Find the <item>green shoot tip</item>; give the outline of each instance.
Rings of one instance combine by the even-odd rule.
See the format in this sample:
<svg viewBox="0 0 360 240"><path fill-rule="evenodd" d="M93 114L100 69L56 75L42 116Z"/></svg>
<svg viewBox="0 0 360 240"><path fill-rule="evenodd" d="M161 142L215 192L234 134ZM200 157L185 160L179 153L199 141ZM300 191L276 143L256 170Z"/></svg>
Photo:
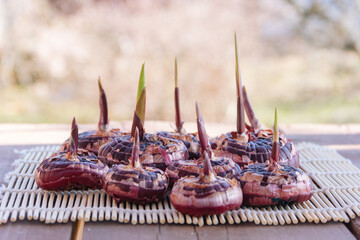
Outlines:
<svg viewBox="0 0 360 240"><path fill-rule="evenodd" d="M275 109L275 117L274 122L273 137L273 142L275 142L279 141L279 134L278 123L277 108L276 106Z"/></svg>

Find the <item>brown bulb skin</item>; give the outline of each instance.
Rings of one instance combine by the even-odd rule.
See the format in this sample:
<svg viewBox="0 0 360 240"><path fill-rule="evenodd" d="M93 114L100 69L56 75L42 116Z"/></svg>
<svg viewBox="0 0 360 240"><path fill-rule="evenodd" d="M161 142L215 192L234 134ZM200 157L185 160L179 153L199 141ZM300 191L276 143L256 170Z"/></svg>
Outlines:
<svg viewBox="0 0 360 240"><path fill-rule="evenodd" d="M78 149L76 156L69 156L68 151L61 151L44 160L35 170L35 179L38 186L45 190L55 190L53 191L62 190L78 189L91 188L102 188L103 184L103 178L108 169L106 165L99 161L96 155L84 149Z"/></svg>
<svg viewBox="0 0 360 240"><path fill-rule="evenodd" d="M269 165L265 164L254 164L245 168L237 179L241 185L244 197L244 204L250 206L265 206L279 204L285 204L300 203L309 200L313 194L313 184L310 178L300 169L287 165L280 164L273 171L269 171Z"/></svg>
<svg viewBox="0 0 360 240"><path fill-rule="evenodd" d="M157 202L162 199L165 195L167 191L169 184L167 174L159 169L150 167L138 168L134 168L127 165L120 165L115 166L109 170L105 177L104 182L104 188L106 192L114 198L117 202L128 201L140 204L144 204L153 202Z"/></svg>
<svg viewBox="0 0 360 240"><path fill-rule="evenodd" d="M273 135L272 130L262 130L255 134L254 132L248 131L245 139L237 134L237 132L230 132L210 140L212 148L217 150L215 152L215 156L222 156L230 158L238 164L242 168L248 165L256 163L268 163L270 159L272 150L272 137ZM299 166L299 155L295 148L293 143L282 134L280 136L280 140L279 155L280 153L279 163L296 167L297 169Z"/></svg>
<svg viewBox="0 0 360 240"><path fill-rule="evenodd" d="M242 203L242 192L240 187L235 179L229 180L224 178L218 177L213 181L209 183L199 181L199 177L185 177L177 181L174 185L170 195L170 200L175 209L183 213L198 217L206 215L222 214L227 211L239 208Z"/></svg>
<svg viewBox="0 0 360 240"><path fill-rule="evenodd" d="M181 160L185 159L186 153L186 147L181 141L168 138L146 133L140 141L140 162L145 168L145 166L158 168L164 171L166 169L166 165L164 160L161 154L160 148L164 149L171 161ZM130 134L125 134L121 136L114 139L110 142L102 146L99 151L99 159L110 166L116 164L128 164L131 156L133 145Z"/></svg>
<svg viewBox="0 0 360 240"><path fill-rule="evenodd" d="M78 142L79 148L82 148L90 151L97 155L99 150L101 146L109 142L115 138L121 136L123 133L118 129L112 129L105 132L103 132L96 130L81 132L78 136ZM68 150L69 146L69 140L66 140L61 147L60 150Z"/></svg>

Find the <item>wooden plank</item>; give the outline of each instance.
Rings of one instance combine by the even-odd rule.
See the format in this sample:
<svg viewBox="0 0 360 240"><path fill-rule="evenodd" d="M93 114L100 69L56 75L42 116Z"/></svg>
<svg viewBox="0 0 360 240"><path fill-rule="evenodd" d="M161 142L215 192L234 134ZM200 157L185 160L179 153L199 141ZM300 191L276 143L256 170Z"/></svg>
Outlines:
<svg viewBox="0 0 360 240"><path fill-rule="evenodd" d="M214 226L206 226L200 227L196 226L195 229L197 236L199 240L216 239L227 239L227 234L228 236L226 225L218 225Z"/></svg>
<svg viewBox="0 0 360 240"><path fill-rule="evenodd" d="M98 222L94 223L90 222L85 224L83 236L83 239L92 240L92 239L96 240L100 239L113 240L111 239L117 240L121 239L142 240L150 240L159 238L159 225L137 225L123 224L116 222Z"/></svg>
<svg viewBox="0 0 360 240"><path fill-rule="evenodd" d="M194 240L198 239L197 234L193 226L189 225L160 225L159 232L159 240Z"/></svg>
<svg viewBox="0 0 360 240"><path fill-rule="evenodd" d="M4 225L0 225L0 240L21 240L26 239L47 240L49 239L54 240L70 239L71 223L63 224L50 225L46 225L42 223L34 221L19 221L14 223L8 223Z"/></svg>
<svg viewBox="0 0 360 240"><path fill-rule="evenodd" d="M344 224L331 222L326 224L312 224L308 223L292 225L276 226L261 226L253 224L248 223L244 224L240 227L235 225L227 225L228 237L227 239L232 240L245 239L250 240L265 239L263 238L270 239L284 240L295 239L309 239L344 240L352 240L356 239L351 233L345 226Z"/></svg>
<svg viewBox="0 0 360 240"><path fill-rule="evenodd" d="M357 239L360 239L360 218L357 218L350 221L350 222L346 224L347 227Z"/></svg>

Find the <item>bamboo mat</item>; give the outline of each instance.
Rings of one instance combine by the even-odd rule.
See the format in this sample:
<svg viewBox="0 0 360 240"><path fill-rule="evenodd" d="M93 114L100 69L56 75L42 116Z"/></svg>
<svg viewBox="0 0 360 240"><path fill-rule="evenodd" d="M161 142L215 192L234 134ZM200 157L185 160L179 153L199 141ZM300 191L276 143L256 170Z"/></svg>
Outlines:
<svg viewBox="0 0 360 240"><path fill-rule="evenodd" d="M102 190L91 190L83 191L77 190L58 192L43 191L37 187L33 174L34 170L41 161L59 148L59 146L48 145L20 151L21 157L13 162L14 170L6 174L5 179L7 186L0 187L0 225L9 221L25 220L37 220L47 223L64 223L81 219L87 221L117 221L121 223L144 224L190 224L199 225L238 224L242 222L252 222L256 224L273 225L296 224L300 222L307 222L324 223L331 221L349 222L352 217L360 216L360 170L347 159L341 156L334 150L310 143L301 143L296 146L300 153L300 167L308 173L315 183L315 193L311 199L301 204L281 205L260 208L244 207L218 215L200 217L200 218L184 215L174 209L170 202L168 197L158 203L142 205L126 202L118 204Z"/></svg>

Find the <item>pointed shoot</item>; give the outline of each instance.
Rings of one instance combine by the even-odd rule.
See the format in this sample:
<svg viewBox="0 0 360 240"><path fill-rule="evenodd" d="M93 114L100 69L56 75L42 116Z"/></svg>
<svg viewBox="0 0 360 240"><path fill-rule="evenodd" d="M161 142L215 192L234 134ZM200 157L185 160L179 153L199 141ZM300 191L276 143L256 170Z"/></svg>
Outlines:
<svg viewBox="0 0 360 240"><path fill-rule="evenodd" d="M202 157L203 170L203 174L201 176L201 180L207 183L208 183L212 182L216 180L216 175L212 167L211 163L210 158L207 151L204 151Z"/></svg>
<svg viewBox="0 0 360 240"><path fill-rule="evenodd" d="M74 117L72 121L71 132L69 140L69 144L68 155L75 156L77 155L78 141L78 125L77 125L75 117Z"/></svg>
<svg viewBox="0 0 360 240"><path fill-rule="evenodd" d="M261 128L261 124L260 124L258 119L255 115L255 113L252 107L248 96L246 90L245 86L244 85L242 89L243 91L243 96L245 107L246 113L249 120L254 131L256 131L260 129Z"/></svg>
<svg viewBox="0 0 360 240"><path fill-rule="evenodd" d="M135 131L135 136L133 138L133 145L132 154L130 162L131 166L137 168L141 168L140 157L140 150L139 135L139 131L137 127Z"/></svg>
<svg viewBox="0 0 360 240"><path fill-rule="evenodd" d="M179 133L183 133L183 126L184 122L182 121L180 109L179 91L178 84L178 77L177 64L177 60L175 57L175 89L174 93L175 101L175 117L176 131Z"/></svg>
<svg viewBox="0 0 360 240"><path fill-rule="evenodd" d="M175 82L175 88L179 87L178 86L178 68L177 59L175 56L175 76L174 74Z"/></svg>
<svg viewBox="0 0 360 240"><path fill-rule="evenodd" d="M237 132L240 134L244 134L245 132L246 127L245 126L245 119L244 106L243 95L241 90L242 88L242 84L239 67L238 58L237 42L236 33L234 33L235 43L235 49L236 69L236 79L237 99Z"/></svg>
<svg viewBox="0 0 360 240"><path fill-rule="evenodd" d="M202 154L205 150L209 151L210 153L211 149L208 138L205 128L203 120L199 107L198 103L196 101L196 108L197 120L197 124L198 134L200 142L201 149Z"/></svg>
<svg viewBox="0 0 360 240"><path fill-rule="evenodd" d="M271 155L270 160L269 170L272 171L276 170L278 166L279 156L279 133L277 115L277 108L275 108L275 118L273 132L273 140L272 151Z"/></svg>
<svg viewBox="0 0 360 240"><path fill-rule="evenodd" d="M101 83L101 79L99 76L98 80L99 94L99 105L100 113L98 125L98 131L103 132L103 133L107 131L109 123L108 114L108 108L106 95Z"/></svg>
<svg viewBox="0 0 360 240"><path fill-rule="evenodd" d="M144 68L145 64L145 62L142 66L142 67L139 80L138 91L136 107L134 113L133 121L132 125L131 134L134 138L135 130L137 127L139 130L139 137L142 138L144 133L144 124L145 118L146 98L145 75Z"/></svg>
<svg viewBox="0 0 360 240"><path fill-rule="evenodd" d="M273 137L273 142L278 142L279 140L279 134L278 123L277 112L277 108L275 108L275 118L274 122Z"/></svg>
<svg viewBox="0 0 360 240"><path fill-rule="evenodd" d="M137 102L138 102L142 92L145 88L145 72L144 67L145 69L145 63L143 63L142 66L140 75L139 80L138 87L137 98Z"/></svg>

